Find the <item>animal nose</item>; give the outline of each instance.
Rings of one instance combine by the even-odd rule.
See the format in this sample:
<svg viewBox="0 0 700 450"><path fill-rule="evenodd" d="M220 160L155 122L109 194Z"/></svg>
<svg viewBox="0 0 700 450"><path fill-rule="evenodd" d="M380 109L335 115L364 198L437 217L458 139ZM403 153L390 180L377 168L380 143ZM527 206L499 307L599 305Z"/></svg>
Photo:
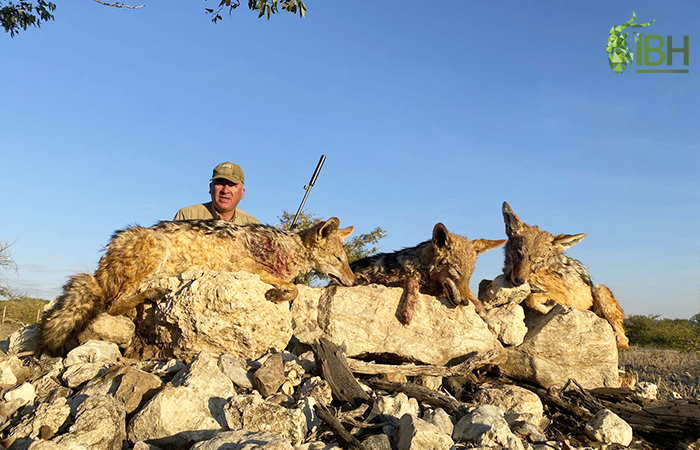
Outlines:
<svg viewBox="0 0 700 450"><path fill-rule="evenodd" d="M517 277L515 279L515 285L518 286L519 286L525 283L525 280L523 278Z"/></svg>

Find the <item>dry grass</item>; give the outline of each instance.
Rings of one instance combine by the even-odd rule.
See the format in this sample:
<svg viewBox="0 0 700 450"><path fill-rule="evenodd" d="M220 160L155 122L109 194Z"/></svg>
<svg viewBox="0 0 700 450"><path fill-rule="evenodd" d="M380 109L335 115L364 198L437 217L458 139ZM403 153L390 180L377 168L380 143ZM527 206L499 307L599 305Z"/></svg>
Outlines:
<svg viewBox="0 0 700 450"><path fill-rule="evenodd" d="M640 347L632 346L629 350L621 351L619 362L620 366L629 372L636 374L639 381L651 382L657 385L659 390L658 394L659 400L671 400L675 398L700 399L700 351L686 351L649 347Z"/></svg>
<svg viewBox="0 0 700 450"><path fill-rule="evenodd" d="M37 322L38 315L49 301L39 299L23 297L21 298L15 298L4 301L0 301L0 334L0 340L5 339L12 333L25 325Z"/></svg>

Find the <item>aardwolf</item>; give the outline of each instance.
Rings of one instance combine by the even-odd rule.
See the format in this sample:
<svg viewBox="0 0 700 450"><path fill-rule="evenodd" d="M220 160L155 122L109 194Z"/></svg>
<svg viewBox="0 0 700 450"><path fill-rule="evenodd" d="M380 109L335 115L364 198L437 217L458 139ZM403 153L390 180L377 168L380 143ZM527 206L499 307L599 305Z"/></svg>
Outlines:
<svg viewBox="0 0 700 450"><path fill-rule="evenodd" d="M441 222L434 226L432 240L424 242L416 246L391 253L382 253L354 261L350 265L356 276L356 286L376 283L388 286L398 286L404 288L403 306L398 313L399 320L404 324L408 325L412 319L415 310L418 292L435 296L445 295L453 305L466 304L472 300L478 313L483 312L483 305L470 291L468 286L476 258L481 253L503 244L506 240L492 240L478 239L473 241L461 236L450 233Z"/></svg>
<svg viewBox="0 0 700 450"><path fill-rule="evenodd" d="M352 233L353 227L339 229L339 220L335 217L300 231L283 231L270 226L256 224L236 226L224 221L196 220L173 222L161 222L149 228L135 226L115 233L110 241L94 275L81 273L70 278L53 308L44 313L40 327L39 350L48 354L60 355L76 344L76 337L105 306L111 304L108 312L114 316L128 311L144 301L162 298L166 292L143 288L144 283L158 278L177 275L187 270L246 271L260 276L260 280L273 286L265 295L268 300L278 302L294 300L299 292L290 281L298 275L314 269L347 286L353 285L354 277L348 263L341 241Z"/></svg>
<svg viewBox="0 0 700 450"><path fill-rule="evenodd" d="M573 235L560 234L555 236L535 226L524 224L513 212L510 206L504 201L502 209L508 241L505 246L505 258L504 275L513 286L529 283L533 292L524 300L527 306L545 315L555 303L580 309L593 311L612 325L619 348L628 348L629 341L625 334L623 326L624 313L610 290L602 284L594 286L584 266L577 260L566 256L562 252L582 240L587 235L584 233Z"/></svg>

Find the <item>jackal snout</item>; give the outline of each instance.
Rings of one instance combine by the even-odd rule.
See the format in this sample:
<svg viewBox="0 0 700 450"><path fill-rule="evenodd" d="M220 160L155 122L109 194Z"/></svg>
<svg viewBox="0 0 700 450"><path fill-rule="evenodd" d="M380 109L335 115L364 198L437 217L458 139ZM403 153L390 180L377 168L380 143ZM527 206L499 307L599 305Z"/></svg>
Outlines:
<svg viewBox="0 0 700 450"><path fill-rule="evenodd" d="M508 203L504 202L502 206L506 234L508 238L505 248L504 276L514 286L519 286L527 282L534 273L548 266L554 266L558 263L552 260L565 250L582 240L587 235L584 233L572 235L564 234L554 235L536 226L525 224L515 215Z"/></svg>
<svg viewBox="0 0 700 450"><path fill-rule="evenodd" d="M337 283L347 286L352 286L355 281L355 276L349 265L346 252L342 245L342 241L348 237L355 228L351 226L343 229L339 229L339 218L332 217L326 221L312 227L304 238L310 251L315 264L314 268L319 272L324 274Z"/></svg>
<svg viewBox="0 0 700 450"><path fill-rule="evenodd" d="M493 240L481 239L471 240L465 237L450 233L441 222L434 226L432 242L435 250L438 263L434 274L444 289L447 298L453 305L468 304L472 296L469 287L470 278L478 255L488 250L503 244L506 240Z"/></svg>

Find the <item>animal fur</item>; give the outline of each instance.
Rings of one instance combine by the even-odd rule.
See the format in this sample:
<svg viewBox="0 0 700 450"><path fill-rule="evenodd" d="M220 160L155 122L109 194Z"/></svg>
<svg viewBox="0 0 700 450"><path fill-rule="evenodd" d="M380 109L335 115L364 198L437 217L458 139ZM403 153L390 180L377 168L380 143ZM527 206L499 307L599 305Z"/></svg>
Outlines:
<svg viewBox="0 0 700 450"><path fill-rule="evenodd" d="M163 277L176 276L188 270L245 271L259 275L261 280L273 286L265 295L268 300L278 302L294 300L299 292L291 281L297 276L314 269L345 285L353 285L354 279L341 241L352 233L353 227L339 229L339 219L332 218L301 231L286 231L259 224L236 226L224 221L212 220L196 220L173 222L161 222L149 228L135 226L115 233L107 246L94 275L81 273L70 278L54 306L44 314L40 326L40 351L53 355L61 355L76 344L78 334L109 304L109 314L117 315L128 311L145 301L161 298L166 292L142 288L146 282Z"/></svg>
<svg viewBox="0 0 700 450"><path fill-rule="evenodd" d="M535 226L524 224L513 212L510 206L504 201L502 209L508 241L505 246L505 255L504 276L514 287L528 282L533 292L524 300L527 306L545 315L556 303L584 310L591 310L611 324L614 331L619 348L628 348L628 341L623 328L624 313L610 290L602 284L594 286L583 264L577 260L566 256L562 252L582 240L587 235L584 233L572 235L565 234L553 235Z"/></svg>
<svg viewBox="0 0 700 450"><path fill-rule="evenodd" d="M469 290L469 282L477 255L502 244L506 240L488 240L484 239L470 240L465 237L450 233L441 222L434 226L432 240L424 242L416 246L391 253L382 253L354 261L350 265L356 276L355 285L364 285L373 283L404 288L404 298L398 316L402 323L409 324L414 316L418 292L435 296L446 296L453 305L465 304L472 300L478 312L483 312L483 307L480 302Z"/></svg>

